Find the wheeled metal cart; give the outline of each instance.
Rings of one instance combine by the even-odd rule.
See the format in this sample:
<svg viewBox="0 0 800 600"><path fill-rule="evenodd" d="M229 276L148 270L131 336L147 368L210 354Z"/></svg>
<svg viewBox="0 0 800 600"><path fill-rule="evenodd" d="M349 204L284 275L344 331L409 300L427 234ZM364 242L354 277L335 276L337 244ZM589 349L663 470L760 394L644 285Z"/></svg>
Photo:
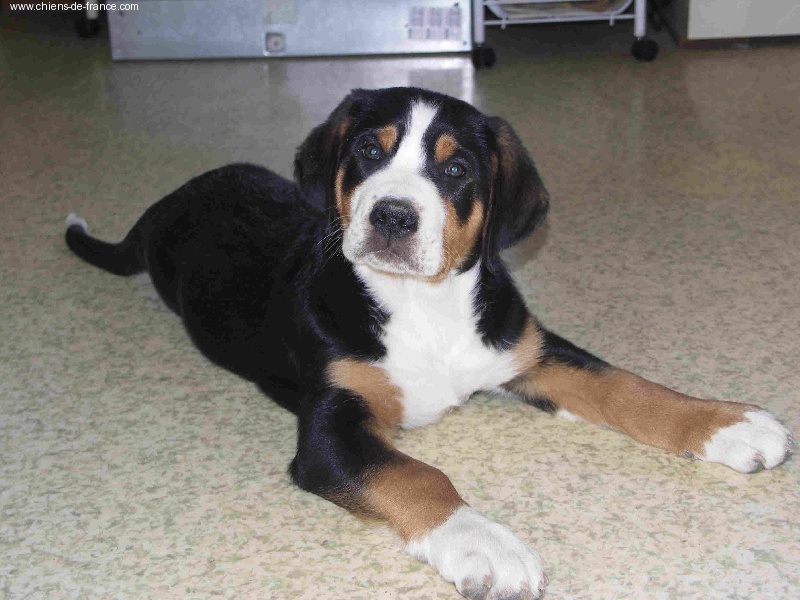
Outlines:
<svg viewBox="0 0 800 600"><path fill-rule="evenodd" d="M647 0L513 0L473 0L473 42L472 61L476 68L490 67L496 62L496 55L493 49L485 44L485 26L499 26L504 29L507 25L586 21L608 21L610 25L622 20L634 20L634 40L630 51L637 60L648 61L654 60L658 52L658 46L656 42L646 37L647 11ZM484 8L488 8L497 18L485 19ZM633 12L628 10L633 3Z"/></svg>

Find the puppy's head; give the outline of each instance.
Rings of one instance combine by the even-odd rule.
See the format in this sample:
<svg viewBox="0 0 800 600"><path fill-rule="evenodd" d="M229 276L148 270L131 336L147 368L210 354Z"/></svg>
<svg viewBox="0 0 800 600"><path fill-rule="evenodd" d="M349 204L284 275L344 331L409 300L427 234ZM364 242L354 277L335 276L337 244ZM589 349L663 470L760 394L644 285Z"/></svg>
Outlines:
<svg viewBox="0 0 800 600"><path fill-rule="evenodd" d="M539 224L547 212L548 196L532 161L510 126L502 119L488 117L462 101L438 93L412 88L396 88L379 90L354 90L334 111L325 123L315 128L299 149L295 161L295 177L309 195L325 194L326 207L342 228L342 252L353 264L362 264L379 271L438 281L450 274L470 268L483 255L495 253L521 240Z"/></svg>

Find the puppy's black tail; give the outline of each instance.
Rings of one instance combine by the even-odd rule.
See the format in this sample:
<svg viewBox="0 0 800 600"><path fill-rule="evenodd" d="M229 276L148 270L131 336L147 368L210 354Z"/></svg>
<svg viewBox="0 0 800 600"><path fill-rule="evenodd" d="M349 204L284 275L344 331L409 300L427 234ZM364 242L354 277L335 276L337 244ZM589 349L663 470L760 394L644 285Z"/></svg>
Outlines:
<svg viewBox="0 0 800 600"><path fill-rule="evenodd" d="M120 276L127 276L136 274L145 270L146 266L141 252L139 236L136 226L132 229L123 241L115 244L102 241L89 235L87 222L72 212L66 219L67 230L65 236L67 245L76 255L93 265Z"/></svg>

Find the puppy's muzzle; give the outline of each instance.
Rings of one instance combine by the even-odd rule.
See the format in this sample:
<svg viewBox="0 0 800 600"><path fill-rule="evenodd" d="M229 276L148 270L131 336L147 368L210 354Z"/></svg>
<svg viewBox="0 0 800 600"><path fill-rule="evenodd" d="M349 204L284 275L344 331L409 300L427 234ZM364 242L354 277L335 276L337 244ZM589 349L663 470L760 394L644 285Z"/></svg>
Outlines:
<svg viewBox="0 0 800 600"><path fill-rule="evenodd" d="M408 200L386 197L377 202L370 213L369 222L380 235L388 240L404 238L416 232L419 225L419 215Z"/></svg>

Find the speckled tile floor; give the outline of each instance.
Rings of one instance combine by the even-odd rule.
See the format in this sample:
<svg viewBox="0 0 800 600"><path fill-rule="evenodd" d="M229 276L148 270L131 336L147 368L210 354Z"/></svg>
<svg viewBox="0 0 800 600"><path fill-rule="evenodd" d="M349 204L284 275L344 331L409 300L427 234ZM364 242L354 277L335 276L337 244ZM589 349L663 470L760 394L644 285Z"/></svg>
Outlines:
<svg viewBox="0 0 800 600"><path fill-rule="evenodd" d="M190 345L177 322L146 298L141 282L108 276L73 259L61 243L63 216L75 209L88 217L99 236L119 238L146 206L198 172L238 159L261 162L288 176L295 146L350 88L411 84L448 92L510 120L534 154L554 199L548 227L508 255L531 306L547 325L613 362L694 395L760 403L800 432L800 276L800 46L731 51L666 52L653 64L642 66L615 52L508 60L495 70L475 73L463 57L111 64L103 44L16 26L0 17L0 411L0 595L7 598L450 599L457 594L429 568L398 552L396 539L291 486L285 470L294 450L294 419L234 377L208 365ZM480 397L436 426L402 435L400 448L446 471L471 505L511 528L541 553L551 580L548 599L628 598L787 599L800 597L800 460L751 476L642 447L607 430L554 419L525 406Z"/></svg>

